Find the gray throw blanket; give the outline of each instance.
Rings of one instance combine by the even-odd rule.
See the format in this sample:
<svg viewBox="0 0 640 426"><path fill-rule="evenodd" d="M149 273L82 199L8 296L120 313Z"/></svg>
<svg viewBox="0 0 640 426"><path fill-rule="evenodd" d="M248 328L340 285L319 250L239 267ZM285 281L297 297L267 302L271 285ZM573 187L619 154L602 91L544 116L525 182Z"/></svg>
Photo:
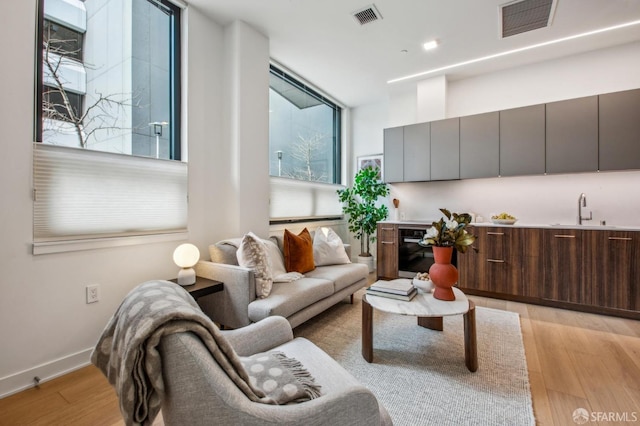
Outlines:
<svg viewBox="0 0 640 426"><path fill-rule="evenodd" d="M218 364L251 401L272 404L280 404L311 399L320 396L319 387L300 363L279 352L269 352L244 359L238 356L218 328L200 309L189 293L176 284L166 281L149 281L133 289L125 298L107 325L91 355L91 360L105 375L114 387L119 398L121 412L127 425L150 425L160 410L164 386L161 361L158 346L163 336L174 333L191 332L200 338ZM275 383L272 377L261 377L256 371L273 371L274 366L282 371ZM267 368L250 368L258 361Z"/></svg>

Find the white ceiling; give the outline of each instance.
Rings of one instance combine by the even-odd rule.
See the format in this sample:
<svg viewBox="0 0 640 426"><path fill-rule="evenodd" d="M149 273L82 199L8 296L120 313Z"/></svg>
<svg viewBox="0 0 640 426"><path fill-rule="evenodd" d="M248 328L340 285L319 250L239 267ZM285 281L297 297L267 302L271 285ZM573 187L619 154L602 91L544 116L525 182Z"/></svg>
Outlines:
<svg viewBox="0 0 640 426"><path fill-rule="evenodd" d="M355 106L384 99L394 90L416 82L388 84L389 80L522 47L629 22L640 20L640 0L558 0L552 26L505 38L500 38L499 6L509 0L188 0L191 4L223 26L235 20L242 20L266 35L270 41L271 57L347 106ZM457 67L422 77L427 78L444 74L452 80L497 70L640 40L640 24L629 27L550 45L470 65ZM353 17L351 13L374 3L384 19L361 26ZM437 39L441 45L433 51L424 51L420 45L429 39Z"/></svg>

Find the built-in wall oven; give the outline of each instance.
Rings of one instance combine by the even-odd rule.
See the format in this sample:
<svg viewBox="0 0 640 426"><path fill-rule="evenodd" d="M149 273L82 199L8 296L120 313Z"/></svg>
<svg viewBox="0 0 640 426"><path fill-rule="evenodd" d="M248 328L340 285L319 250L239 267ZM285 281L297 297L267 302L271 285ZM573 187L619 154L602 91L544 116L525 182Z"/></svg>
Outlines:
<svg viewBox="0 0 640 426"><path fill-rule="evenodd" d="M431 247L424 247L418 244L426 232L426 228L422 227L418 228L414 227L403 227L402 224L399 228L398 255L399 270L398 275L401 277L412 278L419 272L428 272L429 268L434 262L433 251ZM452 260L452 264L456 265L456 251L454 250Z"/></svg>

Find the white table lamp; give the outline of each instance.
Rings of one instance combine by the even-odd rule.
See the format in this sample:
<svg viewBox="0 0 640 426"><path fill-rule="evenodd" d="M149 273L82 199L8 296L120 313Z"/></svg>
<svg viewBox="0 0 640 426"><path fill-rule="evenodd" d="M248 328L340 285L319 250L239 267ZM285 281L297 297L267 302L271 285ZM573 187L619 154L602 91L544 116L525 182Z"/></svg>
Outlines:
<svg viewBox="0 0 640 426"><path fill-rule="evenodd" d="M183 269L179 271L177 279L179 285L185 286L194 284L196 280L196 275L193 266L199 261L200 255L198 248L194 244L185 243L177 247L174 252L173 257L174 262Z"/></svg>

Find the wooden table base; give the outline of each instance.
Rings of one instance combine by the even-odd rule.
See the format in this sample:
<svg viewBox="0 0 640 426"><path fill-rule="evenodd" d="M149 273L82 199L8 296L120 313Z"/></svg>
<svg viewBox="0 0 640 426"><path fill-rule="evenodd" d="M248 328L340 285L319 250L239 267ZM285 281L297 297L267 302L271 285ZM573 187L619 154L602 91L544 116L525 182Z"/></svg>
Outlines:
<svg viewBox="0 0 640 426"><path fill-rule="evenodd" d="M475 305L473 301L469 301L469 310L463 315L464 331L465 359L465 363L470 372L475 372L478 368L476 331L475 310ZM373 309L364 296L362 300L362 348L361 352L364 359L370 363L373 361ZM417 322L419 326L439 331L443 330L443 317L418 317Z"/></svg>

